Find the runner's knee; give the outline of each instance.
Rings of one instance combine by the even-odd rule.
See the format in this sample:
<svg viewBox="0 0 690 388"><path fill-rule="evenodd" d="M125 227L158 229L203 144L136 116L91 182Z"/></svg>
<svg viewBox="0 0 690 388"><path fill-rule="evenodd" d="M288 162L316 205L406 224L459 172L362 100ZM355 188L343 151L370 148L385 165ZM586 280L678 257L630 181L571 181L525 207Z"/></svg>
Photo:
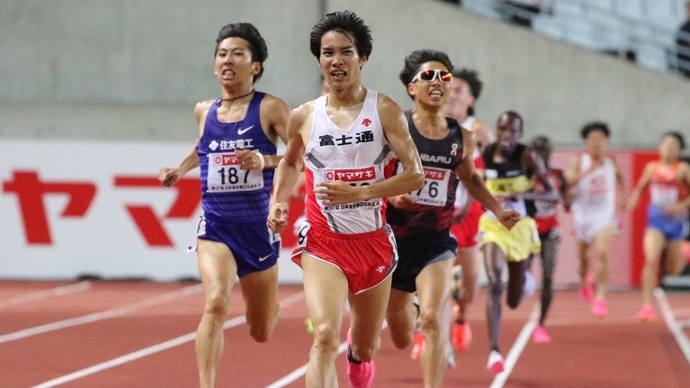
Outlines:
<svg viewBox="0 0 690 388"><path fill-rule="evenodd" d="M218 294L213 294L208 297L205 304L205 314L213 315L219 319L223 319L227 316L228 310L228 298L224 295L220 293L216 293Z"/></svg>
<svg viewBox="0 0 690 388"><path fill-rule="evenodd" d="M420 324L421 328L425 333L427 335L431 334L431 335L439 333L441 329L441 324L439 319L439 315L438 311L428 310L422 310L420 316Z"/></svg>
<svg viewBox="0 0 690 388"><path fill-rule="evenodd" d="M315 326L313 334L314 336L314 346L317 350L325 352L337 352L339 346L340 340L339 335L339 331L334 328L331 324L327 323L322 323Z"/></svg>

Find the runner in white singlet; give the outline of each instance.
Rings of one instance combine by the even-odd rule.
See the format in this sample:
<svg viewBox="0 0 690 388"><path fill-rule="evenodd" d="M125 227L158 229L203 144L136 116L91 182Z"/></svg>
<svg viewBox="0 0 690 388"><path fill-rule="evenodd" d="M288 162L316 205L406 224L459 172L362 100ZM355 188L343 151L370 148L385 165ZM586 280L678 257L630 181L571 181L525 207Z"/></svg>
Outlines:
<svg viewBox="0 0 690 388"><path fill-rule="evenodd" d="M303 104L292 111L288 121L288 139L286 152L277 169L271 207L267 221L269 228L279 233L287 226L287 207L285 203L304 166L307 195L307 218L311 227L299 235L304 248L297 260L301 265L308 312L314 328L313 341L306 373L306 386L338 386L335 362L338 352L344 306L347 299L351 309L347 356L347 376L350 387L371 387L375 376L374 357L380 345L380 337L391 286L391 273L397 260L394 241L385 220L384 198L418 190L423 186L424 176L420 158L409 133L404 115L399 106L387 96L367 90L361 83L361 70L366 64L372 49L371 32L360 17L349 11L328 13L310 31L310 47L320 66L322 75L328 86L328 95ZM403 168L399 174L386 179L385 164L389 151L394 152Z"/></svg>
<svg viewBox="0 0 690 388"><path fill-rule="evenodd" d="M610 132L607 124L602 122L592 122L583 127L581 135L585 142L586 152L576 157L571 163L565 174L570 187L573 201L572 210L574 217L574 229L579 247L580 269L580 295L583 302L588 303L593 302L592 309L596 316L603 317L608 314L605 298L608 284L610 253L616 229L615 215L618 192L622 190L623 182L619 169L614 159L607 155L608 141ZM597 263L599 267L596 276L596 289L594 289L594 280L590 270Z"/></svg>
<svg viewBox="0 0 690 388"><path fill-rule="evenodd" d="M613 160L609 157L602 158L600 166L592 166L592 157L585 153L579 158L579 171L590 171L581 178L573 189L574 201L572 207L574 228L578 241L590 244L603 228L617 227L616 216L616 167Z"/></svg>

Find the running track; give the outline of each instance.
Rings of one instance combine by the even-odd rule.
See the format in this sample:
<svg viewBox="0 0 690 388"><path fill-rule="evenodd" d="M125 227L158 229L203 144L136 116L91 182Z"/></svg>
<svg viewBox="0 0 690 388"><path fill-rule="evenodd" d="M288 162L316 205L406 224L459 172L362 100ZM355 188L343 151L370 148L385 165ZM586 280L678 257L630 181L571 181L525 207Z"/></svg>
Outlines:
<svg viewBox="0 0 690 388"><path fill-rule="evenodd" d="M194 332L200 315L203 299L201 286L194 282L169 283L88 281L62 282L36 282L0 281L0 387L194 387L198 385L194 351ZM481 290L471 312L474 341L468 350L457 355L457 368L448 371L445 387L690 387L690 346L688 340L690 317L690 299L687 293L657 291L657 322L643 324L636 321L635 316L639 303L639 290L612 291L609 301L610 315L604 319L595 318L572 290L556 291L549 327L553 342L546 345L534 345L529 337L538 304L536 296L529 298L515 311L504 310L502 349L509 369L495 378L484 369L488 351L483 309L487 291ZM256 344L250 340L244 318L239 288L233 290L231 313L225 327L225 354L218 377L218 387L303 387L305 364L311 340L304 326L305 312L304 298L300 286L280 286L280 299L283 309L280 323L268 343ZM388 332L384 330L381 350L377 357L376 387L422 387L419 362L410 360L408 351L398 351L392 345ZM346 387L344 357L337 360L340 386Z"/></svg>

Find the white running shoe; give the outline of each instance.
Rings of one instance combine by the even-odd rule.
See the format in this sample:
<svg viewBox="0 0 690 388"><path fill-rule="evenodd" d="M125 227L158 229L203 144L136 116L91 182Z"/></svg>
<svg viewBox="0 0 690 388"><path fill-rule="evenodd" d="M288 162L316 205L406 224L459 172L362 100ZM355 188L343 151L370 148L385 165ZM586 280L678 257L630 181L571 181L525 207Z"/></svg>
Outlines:
<svg viewBox="0 0 690 388"><path fill-rule="evenodd" d="M533 295L535 293L536 289L536 281L533 274L532 275L531 271L526 271L525 276L523 288L523 297L529 297Z"/></svg>
<svg viewBox="0 0 690 388"><path fill-rule="evenodd" d="M492 350L489 355L487 366L487 370L494 375L501 373L505 369L504 363L504 359L502 355L496 350Z"/></svg>

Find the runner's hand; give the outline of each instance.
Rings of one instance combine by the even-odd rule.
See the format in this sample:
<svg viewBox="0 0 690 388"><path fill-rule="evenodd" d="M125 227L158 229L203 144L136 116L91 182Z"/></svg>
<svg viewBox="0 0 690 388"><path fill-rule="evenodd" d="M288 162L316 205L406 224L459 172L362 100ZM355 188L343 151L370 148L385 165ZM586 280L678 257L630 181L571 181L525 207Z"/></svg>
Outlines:
<svg viewBox="0 0 690 388"><path fill-rule="evenodd" d="M510 230L516 223L520 221L521 217L517 211L513 210L509 210L503 209L500 213L495 215L499 221L505 227Z"/></svg>
<svg viewBox="0 0 690 388"><path fill-rule="evenodd" d="M162 185L169 187L173 186L180 178L179 169L177 168L171 168L165 167L160 169L158 178Z"/></svg>
<svg viewBox="0 0 690 388"><path fill-rule="evenodd" d="M317 199L323 201L323 205L338 205L356 202L359 200L357 188L341 180L330 182L322 182L317 185L314 191L315 191Z"/></svg>
<svg viewBox="0 0 690 388"><path fill-rule="evenodd" d="M412 196L408 194L404 194L396 196L390 197L389 196L388 201L393 207L400 209L404 209L408 207L416 202Z"/></svg>
<svg viewBox="0 0 690 388"><path fill-rule="evenodd" d="M270 208L267 220L267 225L273 232L278 234L282 232L287 226L288 214L288 209L285 203L279 202L281 203L275 203L270 206Z"/></svg>

